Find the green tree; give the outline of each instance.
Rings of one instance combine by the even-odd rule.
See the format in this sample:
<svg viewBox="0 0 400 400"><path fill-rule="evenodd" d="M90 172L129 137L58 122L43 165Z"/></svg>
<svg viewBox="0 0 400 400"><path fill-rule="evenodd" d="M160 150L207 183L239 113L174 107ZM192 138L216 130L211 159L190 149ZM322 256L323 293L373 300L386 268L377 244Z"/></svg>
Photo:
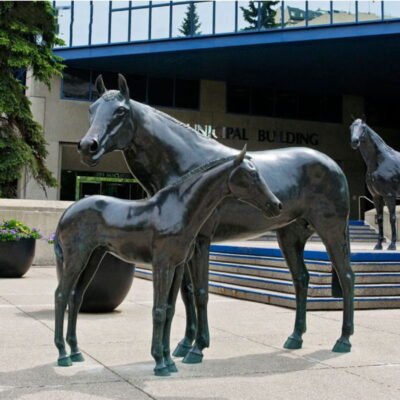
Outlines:
<svg viewBox="0 0 400 400"><path fill-rule="evenodd" d="M201 34L201 31L199 31L201 24L199 21L199 17L197 13L196 4L192 2L188 4L188 5L184 20L183 19L182 24L179 30L184 36L190 36L192 35Z"/></svg>
<svg viewBox="0 0 400 400"><path fill-rule="evenodd" d="M276 23L275 19L277 11L273 7L281 1L249 1L248 8L240 7L243 13L243 17L248 23L250 25L242 29L245 30L253 30L259 28L272 28L280 25ZM258 26L258 21L261 23Z"/></svg>
<svg viewBox="0 0 400 400"><path fill-rule="evenodd" d="M47 155L46 144L42 127L33 118L30 108L30 102L25 94L26 88L17 77L18 72L26 71L35 79L46 84L49 89L52 75L60 75L63 67L61 59L53 54L52 49L56 44L64 44L56 35L57 23L51 3L47 1L30 1L24 2L0 2L0 197L16 197L16 183L25 167L42 188L56 186L56 181L46 166L45 161Z"/></svg>

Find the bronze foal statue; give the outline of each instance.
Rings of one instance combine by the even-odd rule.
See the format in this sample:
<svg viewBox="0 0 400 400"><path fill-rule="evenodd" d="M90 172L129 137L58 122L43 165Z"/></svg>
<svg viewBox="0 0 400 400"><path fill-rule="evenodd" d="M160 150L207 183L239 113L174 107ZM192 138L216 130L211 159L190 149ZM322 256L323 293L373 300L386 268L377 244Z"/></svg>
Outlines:
<svg viewBox="0 0 400 400"><path fill-rule="evenodd" d="M252 162L244 158L245 149L239 154L208 163L191 171L175 182L161 190L149 200L130 201L104 196L93 196L80 200L67 209L61 218L56 231L55 248L58 270L62 271L55 297L55 343L59 351L58 365L69 366L74 361L83 361L82 356L77 344L76 327L78 312L88 283L95 273L95 268L88 267L99 263L87 263L91 256L101 260L107 251L128 262L138 262L151 263L153 267L153 284L154 288L152 354L156 362L155 375L165 376L177 371L170 354L170 332L177 294L181 283L185 263L193 251L193 243L204 223L223 199L229 196L233 196L259 208L267 217L274 217L280 214L281 203L269 189ZM71 348L71 355L67 356L63 335L63 321L67 302L69 307L67 341Z"/></svg>
<svg viewBox="0 0 400 400"><path fill-rule="evenodd" d="M334 273L338 275L340 286L333 286L335 296L343 294L343 319L341 335L332 350L338 352L349 352L351 347L350 336L353 332L353 302L354 276L350 263L350 249L348 231L349 197L347 181L343 172L333 160L320 152L307 148L293 148L251 152L247 153L272 191L283 204L283 211L278 218L266 218L262 212L235 198L226 198L215 210L197 236L193 254L185 270L181 291L186 309L187 322L185 335L174 352L175 356L185 356L184 361L190 363L201 362L204 348L208 347L210 342L207 317L209 245L211 241L242 240L260 235L269 230L277 230L278 242L292 275L296 293L296 317L293 332L288 338L283 347L296 350L302 346L302 337L306 329L306 308L309 277L304 261L304 246L315 230L324 242L331 260ZM90 106L90 128L79 144L82 161L88 165L96 165L103 155L115 150L122 150L129 169L150 196L179 179L182 175L205 162L235 154L235 150L209 138L203 136L187 125L152 107L129 99L129 91L125 79L119 75L119 91L107 91L101 78L97 79L96 86L101 97Z"/></svg>
<svg viewBox="0 0 400 400"><path fill-rule="evenodd" d="M383 208L385 203L387 205L389 212L392 235L388 250L396 250L397 233L396 230L396 199L400 197L400 153L395 150L386 144L380 136L375 132L361 119L356 119L352 124L350 128L351 132L351 145L353 149L359 149L367 167L366 182L368 189L372 196L375 207L376 208L379 234L375 250L381 250L384 239L383 230Z"/></svg>

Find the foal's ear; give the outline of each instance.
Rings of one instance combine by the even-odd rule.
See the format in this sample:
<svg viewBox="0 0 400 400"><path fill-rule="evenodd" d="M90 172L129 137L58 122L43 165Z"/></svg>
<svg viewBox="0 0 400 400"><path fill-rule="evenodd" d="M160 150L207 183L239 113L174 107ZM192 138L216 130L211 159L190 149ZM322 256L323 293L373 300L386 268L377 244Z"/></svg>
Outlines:
<svg viewBox="0 0 400 400"><path fill-rule="evenodd" d="M130 98L129 93L129 89L126 80L122 74L118 74L118 78L119 88L120 93L124 96L127 101L129 101Z"/></svg>
<svg viewBox="0 0 400 400"><path fill-rule="evenodd" d="M96 79L95 83L95 87L99 95L102 96L107 90L104 84L104 82L102 76L103 75L99 75Z"/></svg>
<svg viewBox="0 0 400 400"><path fill-rule="evenodd" d="M241 164L244 159L246 151L247 151L247 144L245 144L242 150L236 158L235 157L234 165L238 165Z"/></svg>

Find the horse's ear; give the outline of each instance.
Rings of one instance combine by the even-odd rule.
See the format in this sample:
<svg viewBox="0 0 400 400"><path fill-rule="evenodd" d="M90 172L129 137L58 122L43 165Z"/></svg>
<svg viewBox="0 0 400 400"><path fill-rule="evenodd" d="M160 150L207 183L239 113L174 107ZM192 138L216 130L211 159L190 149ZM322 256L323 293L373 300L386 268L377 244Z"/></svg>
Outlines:
<svg viewBox="0 0 400 400"><path fill-rule="evenodd" d="M235 157L234 165L238 165L241 164L244 159L246 151L247 151L247 144L245 144L242 150L236 158Z"/></svg>
<svg viewBox="0 0 400 400"><path fill-rule="evenodd" d="M364 113L361 118L364 123L368 122L367 121L366 116Z"/></svg>
<svg viewBox="0 0 400 400"><path fill-rule="evenodd" d="M95 87L99 95L102 96L107 90L104 84L104 82L102 76L103 75L99 75L96 79L95 83Z"/></svg>
<svg viewBox="0 0 400 400"><path fill-rule="evenodd" d="M351 119L352 119L354 122L356 118L355 118L354 114L350 114Z"/></svg>
<svg viewBox="0 0 400 400"><path fill-rule="evenodd" d="M119 89L122 95L129 101L130 98L129 93L129 89L126 80L122 74L118 74L118 77Z"/></svg>

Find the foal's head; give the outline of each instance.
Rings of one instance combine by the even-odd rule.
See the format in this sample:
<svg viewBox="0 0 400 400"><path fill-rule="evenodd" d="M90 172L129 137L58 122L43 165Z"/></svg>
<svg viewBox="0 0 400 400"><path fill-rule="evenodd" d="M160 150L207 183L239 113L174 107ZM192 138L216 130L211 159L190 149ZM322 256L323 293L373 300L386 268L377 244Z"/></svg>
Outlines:
<svg viewBox="0 0 400 400"><path fill-rule="evenodd" d="M367 126L366 122L362 119L355 119L351 125L350 127L351 139L351 147L355 150L359 148L360 144L365 141L366 138Z"/></svg>
<svg viewBox="0 0 400 400"><path fill-rule="evenodd" d="M282 208L282 204L276 196L272 192L259 172L256 167L250 159L245 158L246 145L234 162L237 166L231 173L229 179L229 188L232 194L239 199L261 210L266 216L271 217L278 216L281 212Z"/></svg>
<svg viewBox="0 0 400 400"><path fill-rule="evenodd" d="M117 149L122 150L126 148L132 140L135 130L135 124L130 106L129 90L125 79L120 73L118 78L119 90L106 90L101 74L96 80L95 86L100 96L98 100L89 107L90 126L89 129L78 145L78 149L81 154L82 161L86 164L92 166L96 165L99 161L103 154L110 152Z"/></svg>

